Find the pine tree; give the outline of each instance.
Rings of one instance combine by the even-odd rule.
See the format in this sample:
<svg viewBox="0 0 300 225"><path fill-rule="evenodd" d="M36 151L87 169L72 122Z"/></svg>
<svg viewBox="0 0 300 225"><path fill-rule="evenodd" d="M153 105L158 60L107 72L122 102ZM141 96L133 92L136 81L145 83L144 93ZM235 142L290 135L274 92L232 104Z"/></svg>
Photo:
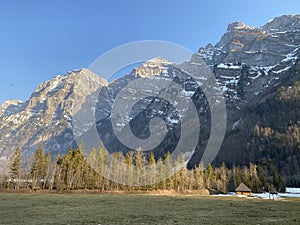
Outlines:
<svg viewBox="0 0 300 225"><path fill-rule="evenodd" d="M10 170L10 178L14 185L14 189L18 189L19 187L20 181L21 159L21 152L19 148L17 148L12 159Z"/></svg>
<svg viewBox="0 0 300 225"><path fill-rule="evenodd" d="M87 160L84 164L84 176L86 188L91 189L95 189L97 186L97 179L98 177L96 171L95 173L95 169L97 172L98 167L97 156L97 150L94 148L93 147L89 155L88 156Z"/></svg>
<svg viewBox="0 0 300 225"><path fill-rule="evenodd" d="M248 186L249 187L251 187L251 183L250 176L249 168L248 168L245 166L243 166L242 173L242 182Z"/></svg>
<svg viewBox="0 0 300 225"><path fill-rule="evenodd" d="M82 149L78 148L74 151L72 160L73 172L74 172L73 177L73 185L71 185L71 188L80 189L82 189L84 186L83 172L84 166L84 160L83 156Z"/></svg>
<svg viewBox="0 0 300 225"><path fill-rule="evenodd" d="M113 183L113 190L118 190L119 186L117 182L119 179L119 164L120 164L118 160L118 153L116 152L115 151L112 155L113 160L112 161L112 165L111 176L110 178Z"/></svg>
<svg viewBox="0 0 300 225"><path fill-rule="evenodd" d="M259 179L261 184L260 185L260 189L265 190L266 190L268 185L267 184L267 173L265 169L260 165L258 165L257 170L258 179Z"/></svg>
<svg viewBox="0 0 300 225"><path fill-rule="evenodd" d="M49 186L51 187L50 190L53 188L54 188L59 191L59 190L63 190L65 186L65 174L62 169L62 163L63 159L59 156L61 155L57 155L56 158L53 169L53 173L52 178L53 176L53 183Z"/></svg>
<svg viewBox="0 0 300 225"><path fill-rule="evenodd" d="M205 188L204 177L204 165L202 161L199 166L195 168L196 173L195 177L196 175L196 189L199 190L203 189Z"/></svg>
<svg viewBox="0 0 300 225"><path fill-rule="evenodd" d="M172 175L173 165L172 158L170 152L168 152L165 154L164 165L165 163L165 168L166 184L166 189L169 190L174 188L173 185L173 179Z"/></svg>
<svg viewBox="0 0 300 225"><path fill-rule="evenodd" d="M157 182L156 179L156 162L155 157L153 152L151 152L149 158L149 165L150 169L149 174L149 183L151 184L155 184Z"/></svg>
<svg viewBox="0 0 300 225"><path fill-rule="evenodd" d="M45 174L45 164L44 152L42 144L41 144L37 150L35 155L31 171L32 177L32 188L35 189L37 184L38 186L39 184L39 188L41 188L41 183L44 182Z"/></svg>
<svg viewBox="0 0 300 225"><path fill-rule="evenodd" d="M72 188L74 180L74 173L73 158L74 151L70 148L67 154L63 156L63 157L61 161L61 174L63 181L65 187L69 190Z"/></svg>
<svg viewBox="0 0 300 225"><path fill-rule="evenodd" d="M100 142L97 153L97 158L96 163L97 161L97 167L96 171L99 175L99 180L100 186L98 187L102 190L104 190L107 188L109 181L105 178L109 177L110 173L110 170L107 168L110 168L110 158L107 150L103 144L104 143Z"/></svg>
<svg viewBox="0 0 300 225"><path fill-rule="evenodd" d="M126 172L127 170L126 183L128 184L128 188L130 191L132 184L133 186L133 173L134 169L133 164L133 152L131 151L126 154L125 160L127 167Z"/></svg>
<svg viewBox="0 0 300 225"><path fill-rule="evenodd" d="M51 155L49 151L46 154L45 158L44 167L44 180L43 189L47 188L45 187L48 186L50 182L50 178L51 164Z"/></svg>
<svg viewBox="0 0 300 225"><path fill-rule="evenodd" d="M134 166L135 170L135 174L134 172L135 175L134 180L136 183L136 185L142 184L143 182L143 154L141 149L140 148L136 150L135 155L135 168Z"/></svg>
<svg viewBox="0 0 300 225"><path fill-rule="evenodd" d="M211 164L209 164L206 170L206 188L211 189L215 188L215 179L214 170Z"/></svg>
<svg viewBox="0 0 300 225"><path fill-rule="evenodd" d="M229 180L228 169L226 167L225 163L223 162L220 168L220 178L222 186L220 191L223 193L227 193L229 184Z"/></svg>
<svg viewBox="0 0 300 225"><path fill-rule="evenodd" d="M240 171L240 167L235 165L233 165L232 171L234 183L234 188L236 188L240 185L241 181Z"/></svg>
<svg viewBox="0 0 300 225"><path fill-rule="evenodd" d="M249 166L250 173L251 187L254 192L256 192L260 191L261 187L261 182L258 176L258 168L256 164L250 163L250 168Z"/></svg>
<svg viewBox="0 0 300 225"><path fill-rule="evenodd" d="M184 166L180 169L179 174L179 179L178 186L179 184L178 190L182 192L184 192L187 186L188 180L188 171L186 167L187 166ZM178 159L178 164L181 165L185 165L185 161L184 156L182 153L180 156L179 154L177 161Z"/></svg>
<svg viewBox="0 0 300 225"><path fill-rule="evenodd" d="M164 168L164 166L162 158L160 157L157 162L157 177L156 181L157 179L156 189L159 190L159 189L161 190L165 189Z"/></svg>

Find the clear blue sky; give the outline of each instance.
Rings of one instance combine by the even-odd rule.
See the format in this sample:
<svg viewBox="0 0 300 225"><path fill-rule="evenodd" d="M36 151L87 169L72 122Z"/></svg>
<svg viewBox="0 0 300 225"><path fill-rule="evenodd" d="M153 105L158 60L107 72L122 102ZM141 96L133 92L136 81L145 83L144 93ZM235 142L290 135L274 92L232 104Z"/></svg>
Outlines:
<svg viewBox="0 0 300 225"><path fill-rule="evenodd" d="M252 26L260 26L272 18L284 14L295 14L300 13L300 0L209 0L205 1L197 0L173 1L155 0L136 0L132 1L118 0L58 0L44 1L38 0L34 1L30 0L0 0L0 104L3 100L14 99L26 100L38 84L52 78L58 74L64 74L68 71L88 66L95 59L108 50L124 43L141 40L161 40L174 42L184 46L194 51L210 42L215 44L219 39L226 29L229 22L240 21Z"/></svg>

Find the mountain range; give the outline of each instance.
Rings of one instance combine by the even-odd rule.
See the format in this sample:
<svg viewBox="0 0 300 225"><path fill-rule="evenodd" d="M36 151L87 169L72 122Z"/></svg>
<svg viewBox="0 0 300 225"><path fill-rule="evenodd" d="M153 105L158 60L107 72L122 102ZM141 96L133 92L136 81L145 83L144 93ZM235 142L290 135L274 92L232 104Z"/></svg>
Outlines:
<svg viewBox="0 0 300 225"><path fill-rule="evenodd" d="M193 69L199 58L206 63L218 81L219 87L226 101L227 117L227 125L226 134L220 151L213 163L217 165L224 161L228 164L246 165L250 162L257 162L263 165L271 164L275 166L283 176L287 183L300 182L300 64L299 60L300 52L300 15L285 15L275 18L259 28L248 26L240 22L230 23L226 31L218 43L214 45L210 44L200 48L189 61L179 66L158 57L143 63L129 74L110 82L87 69L82 69L70 72L63 76L58 76L39 85L34 91L28 100L24 102L16 100L3 102L0 108L0 169L8 169L10 158L17 147L21 148L24 159L28 159L37 148L40 143L54 155L66 153L69 148L75 146L74 135L89 136L90 129L89 120L80 124L80 130L74 127L74 121L82 106L87 105L96 118L96 129L102 142L109 151L117 150L125 152L130 150L121 143L115 135L111 123L111 114L113 105L117 96L127 84L142 77L146 77L150 79L171 79L181 86L185 96L192 99L198 112L201 128L200 137L197 147L190 153L189 168L199 164L210 134L211 124L210 109L204 93L194 80L189 77L188 71ZM130 115L125 119L130 125L133 133L140 138L147 138L149 134L149 120L155 117L161 117L166 123L168 132L161 144L154 149L157 157L162 156L168 150L172 151L178 142L180 134L180 116L173 106L162 99L153 97L144 99L135 105ZM101 88L98 96L92 95ZM87 149L90 143L84 143ZM96 100L97 106L93 104Z"/></svg>

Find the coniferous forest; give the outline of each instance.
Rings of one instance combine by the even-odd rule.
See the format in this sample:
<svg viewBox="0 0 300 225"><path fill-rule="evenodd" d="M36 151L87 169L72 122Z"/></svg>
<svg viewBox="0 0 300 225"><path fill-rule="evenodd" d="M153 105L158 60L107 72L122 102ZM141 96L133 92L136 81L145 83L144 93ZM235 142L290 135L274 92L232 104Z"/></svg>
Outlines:
<svg viewBox="0 0 300 225"><path fill-rule="evenodd" d="M0 176L0 189L29 190L47 190L51 191L78 190L123 191L133 191L174 190L180 193L188 191L208 189L214 193L226 193L233 190L242 182L252 189L253 192L272 191L277 191L281 192L285 191L285 185L272 163L262 165L258 165L251 163L247 166L242 167L233 165L230 169L224 163L219 167L213 167L209 164L206 169L202 164L190 170L184 166L174 174L171 173L172 169L184 164L184 159L183 154L174 161L168 152L164 157L156 160L153 154L145 155L141 150L133 151L124 154L120 152L114 153L110 158L108 152L101 143L97 149L92 149L88 155L84 155L83 147L79 147L74 150L70 149L65 155L59 155L52 159L49 152L45 153L42 144L25 165L22 159L21 150L17 149L11 160L10 173ZM112 181L115 180L122 181L118 183ZM135 185L138 183L143 185Z"/></svg>

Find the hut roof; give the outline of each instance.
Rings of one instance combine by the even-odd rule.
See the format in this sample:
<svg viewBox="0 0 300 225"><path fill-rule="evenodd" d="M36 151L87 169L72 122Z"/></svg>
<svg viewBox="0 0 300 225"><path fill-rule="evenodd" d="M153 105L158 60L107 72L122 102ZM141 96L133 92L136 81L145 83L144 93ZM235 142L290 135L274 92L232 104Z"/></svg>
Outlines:
<svg viewBox="0 0 300 225"><path fill-rule="evenodd" d="M243 183L241 183L235 190L235 191L244 192L251 192L251 189L248 187Z"/></svg>

